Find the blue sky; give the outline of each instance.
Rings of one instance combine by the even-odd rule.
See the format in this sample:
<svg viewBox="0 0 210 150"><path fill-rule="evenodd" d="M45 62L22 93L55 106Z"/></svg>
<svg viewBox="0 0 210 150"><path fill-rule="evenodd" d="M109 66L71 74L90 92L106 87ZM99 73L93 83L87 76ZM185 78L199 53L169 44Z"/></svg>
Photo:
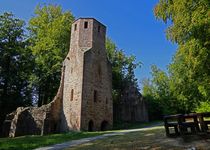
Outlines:
<svg viewBox="0 0 210 150"><path fill-rule="evenodd" d="M14 13L16 17L23 19L27 22L33 15L34 9L37 4L54 4L61 5L64 10L69 10L73 13L76 18L81 17L93 17L95 18L107 26L107 35L116 43L119 48L124 50L127 55L136 55L137 61L141 61L143 63L142 67L136 70L136 75L139 80L150 77L150 66L153 64L157 65L160 69L166 70L167 66L171 61L172 57L174 54L177 46L173 44L166 39L165 32L167 26L161 21L156 20L153 14L154 5L158 3L158 0L91 0L18 0L0 0L0 13L7 11Z"/></svg>

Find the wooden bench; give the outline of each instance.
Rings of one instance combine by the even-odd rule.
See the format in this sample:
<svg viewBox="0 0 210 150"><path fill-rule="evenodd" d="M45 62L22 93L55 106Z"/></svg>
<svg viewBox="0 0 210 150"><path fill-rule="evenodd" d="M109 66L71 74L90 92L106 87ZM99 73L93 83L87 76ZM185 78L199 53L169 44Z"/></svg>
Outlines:
<svg viewBox="0 0 210 150"><path fill-rule="evenodd" d="M172 136L176 136L180 135L180 133L178 129L181 116L183 115L179 114L176 114L178 115L172 115L164 116L164 123L166 134L166 136L170 137ZM170 128L174 129L174 133L172 133L170 132Z"/></svg>
<svg viewBox="0 0 210 150"><path fill-rule="evenodd" d="M210 133L209 131L210 129L209 130L210 120L210 112L205 112L207 113L200 113L196 114L198 115L198 120L201 128L201 132L206 133Z"/></svg>
<svg viewBox="0 0 210 150"><path fill-rule="evenodd" d="M180 134L182 135L191 134L195 134L200 131L198 122L197 115L196 113L192 113L190 114L186 114L181 116L180 120L179 125ZM189 129L191 130L188 130Z"/></svg>
<svg viewBox="0 0 210 150"><path fill-rule="evenodd" d="M207 112L203 113L193 113L187 114L181 115L183 114L172 115L164 116L164 123L166 134L168 137L171 136L185 135L189 134L206 133L210 133L210 112ZM170 130L171 128L174 129L174 133L171 133Z"/></svg>

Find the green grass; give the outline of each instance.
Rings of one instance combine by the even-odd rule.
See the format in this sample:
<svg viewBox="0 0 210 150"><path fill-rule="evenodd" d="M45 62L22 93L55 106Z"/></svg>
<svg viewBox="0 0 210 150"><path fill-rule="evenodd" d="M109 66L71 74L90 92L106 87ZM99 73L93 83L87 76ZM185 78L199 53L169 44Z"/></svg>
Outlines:
<svg viewBox="0 0 210 150"><path fill-rule="evenodd" d="M110 131L100 132L72 132L61 134L54 134L42 136L35 135L18 137L14 138L0 138L0 150L25 150L32 149L45 146L51 145L59 143L67 142L68 141L80 139L90 137L101 135L107 133L116 132L120 131L119 132L123 129L128 129L141 128L147 126L148 126L159 123L161 122L151 122L149 123L119 123L115 124L114 129Z"/></svg>
<svg viewBox="0 0 210 150"><path fill-rule="evenodd" d="M27 150L36 148L49 145L60 143L72 140L75 140L83 138L91 137L103 134L106 132L70 132L68 133L60 134L56 134L41 136L25 136L13 138L0 138L0 150Z"/></svg>

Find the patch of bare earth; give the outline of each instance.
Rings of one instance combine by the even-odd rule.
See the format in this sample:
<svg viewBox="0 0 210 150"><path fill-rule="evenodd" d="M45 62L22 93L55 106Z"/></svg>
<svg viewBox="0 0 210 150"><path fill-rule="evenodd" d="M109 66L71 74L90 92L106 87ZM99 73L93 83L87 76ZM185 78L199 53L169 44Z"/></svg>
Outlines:
<svg viewBox="0 0 210 150"><path fill-rule="evenodd" d="M210 136L200 135L195 136L191 135L185 136L186 137L170 138L166 137L164 129L161 125L161 127L156 127L148 129L146 129L142 131L127 133L123 133L120 135L114 136L88 143L83 144L72 148L68 148L68 150L131 150L183 150L210 150Z"/></svg>

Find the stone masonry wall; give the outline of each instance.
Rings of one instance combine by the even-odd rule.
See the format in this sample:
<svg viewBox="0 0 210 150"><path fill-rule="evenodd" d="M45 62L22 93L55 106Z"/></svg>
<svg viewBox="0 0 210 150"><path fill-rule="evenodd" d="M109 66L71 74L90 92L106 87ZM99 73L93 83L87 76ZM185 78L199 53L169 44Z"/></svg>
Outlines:
<svg viewBox="0 0 210 150"><path fill-rule="evenodd" d="M92 46L92 42L91 40L92 34L90 29L84 30L84 26L83 25L85 20L81 21L79 20L72 24L71 37L70 49L68 54L64 62L65 69L64 82L63 103L63 108L62 106L63 114L61 117L61 130L63 131L76 130L80 130L81 120L81 112L82 94L83 76L84 52L91 48Z"/></svg>
<svg viewBox="0 0 210 150"><path fill-rule="evenodd" d="M114 117L116 121L135 122L148 122L148 114L147 105L141 94L136 87L135 87L131 84L125 88L122 94L122 99L121 97L120 103L114 104Z"/></svg>
<svg viewBox="0 0 210 150"><path fill-rule="evenodd" d="M64 81L63 104L63 114L61 118L61 128L63 131L74 130L88 130L88 122L92 119L94 122L95 126L94 130L100 130L101 123L104 121L108 122L111 127L112 125L112 108L111 85L112 87L111 78L111 66L108 61L105 50L105 34L106 30L105 26L100 23L94 19L90 18L84 18L76 20L72 25L71 38L70 50L64 62L65 70ZM97 96L98 102L93 104L93 97L94 89L97 89L98 94ZM98 76L100 71L100 77Z"/></svg>
<svg viewBox="0 0 210 150"><path fill-rule="evenodd" d="M113 124L113 114L112 109L113 105L112 100L112 81L111 66L107 58L105 47L105 34L106 30L105 26L94 20L93 25L93 46L89 51L85 52L84 61L84 69L83 90L82 113L82 129L84 130L88 130L89 124L91 120L93 124L93 129L91 130L101 130L102 122L106 122L107 123L107 127L105 128L111 128ZM100 26L100 31L98 31L98 26Z"/></svg>
<svg viewBox="0 0 210 150"><path fill-rule="evenodd" d="M62 70L61 81L60 86L56 96L54 98L52 102L46 105L44 105L40 107L20 107L15 110L17 111L11 112L13 113L7 115L3 125L3 135L6 137L13 137L27 135L41 135L50 133L59 132L60 122L60 117L62 101L63 85L63 72Z"/></svg>

